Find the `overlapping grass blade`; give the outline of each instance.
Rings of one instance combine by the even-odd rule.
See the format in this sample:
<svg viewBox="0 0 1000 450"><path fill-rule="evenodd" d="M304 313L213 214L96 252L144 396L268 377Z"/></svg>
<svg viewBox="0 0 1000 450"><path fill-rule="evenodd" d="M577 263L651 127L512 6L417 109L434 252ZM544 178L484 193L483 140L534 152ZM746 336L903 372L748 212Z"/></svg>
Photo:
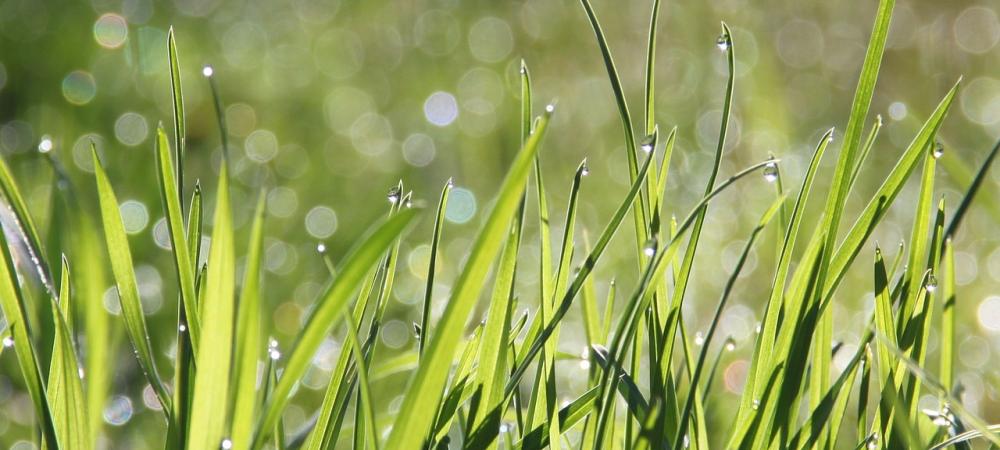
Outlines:
<svg viewBox="0 0 1000 450"><path fill-rule="evenodd" d="M449 194L453 186L453 182L450 178L442 190L438 204L432 239L431 243L426 286L420 326L420 334L418 338L418 353L422 355L425 348L427 337L431 332L429 320L430 319L433 296L433 287L437 265L441 234L443 229Z"/></svg>
<svg viewBox="0 0 1000 450"><path fill-rule="evenodd" d="M438 332L432 336L420 365L409 385L402 406L387 443L387 448L413 448L423 445L434 419L428 412L437 410L459 336L478 295L478 287L487 274L491 262L499 250L504 232L516 212L530 167L546 131L550 113L546 112L534 132L517 156L501 188L495 204L472 247L466 266L456 282L452 296L438 324Z"/></svg>
<svg viewBox="0 0 1000 450"><path fill-rule="evenodd" d="M62 261L61 280L58 301L56 296L50 296L50 305L55 322L55 339L47 386L47 396L50 406L59 444L63 448L85 450L91 448L92 441L89 435L89 431L86 400L84 396L80 367L73 339L73 330L70 323L71 318L70 271L65 257Z"/></svg>
<svg viewBox="0 0 1000 450"><path fill-rule="evenodd" d="M231 430L229 435L234 449L242 449L248 447L253 435L253 429L257 403L256 398L256 387L259 358L263 350L262 340L261 285L261 263L263 251L263 233L266 196L262 190L259 196L251 228L244 276L237 309L236 338L235 342L233 406Z"/></svg>
<svg viewBox="0 0 1000 450"><path fill-rule="evenodd" d="M316 350L329 330L336 323L338 315L365 275L389 246L408 226L418 210L412 209L403 211L380 224L344 260L337 277L321 296L313 313L293 348L271 397L262 411L256 430L252 448L257 449L261 448L274 429L287 402L292 389L303 375Z"/></svg>

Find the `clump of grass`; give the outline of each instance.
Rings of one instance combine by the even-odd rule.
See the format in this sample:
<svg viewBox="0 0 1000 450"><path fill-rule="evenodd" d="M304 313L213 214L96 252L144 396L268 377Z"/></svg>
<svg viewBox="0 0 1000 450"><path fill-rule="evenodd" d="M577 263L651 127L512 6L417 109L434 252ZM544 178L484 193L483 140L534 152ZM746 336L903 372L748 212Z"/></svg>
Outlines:
<svg viewBox="0 0 1000 450"><path fill-rule="evenodd" d="M865 132L894 1L881 0L845 131L819 220L811 221L804 211L814 202L821 161L833 145L833 129L820 137L803 180L782 180L777 157L762 161L727 177L721 170L736 82L733 69L739 46L725 22L717 42L729 70L716 151L700 202L675 212L664 194L677 129L661 134L654 120L656 33L660 2L653 1L646 57L643 121L639 127L632 118L612 53L590 1L581 0L607 70L623 131L630 187L593 243L577 238L576 213L589 167L584 159L571 179L561 238L551 239L549 196L539 163L554 107L534 116L530 71L521 63L521 146L479 231L439 318L431 318L434 278L451 181L443 187L436 210L421 321L413 325L419 341L413 352L391 360L379 357L377 341L393 286L401 241L425 239L408 233L419 214L402 182L391 189L389 209L330 271L331 281L318 297L297 339L283 351L265 340L261 267L265 195L260 193L250 229L242 281L238 280L226 154L215 183L211 229L204 227L202 190L184 191L185 117L178 52L172 31L167 39L173 109L173 146L163 125L158 127L153 154L176 274L177 322L173 375L157 367L137 287L134 263L108 170L93 151L98 208L88 209L66 189L52 189L63 221L48 224L54 235L73 232L73 238L44 243L9 168L0 160L0 190L13 218L0 235L0 304L6 318L5 347L13 347L44 448L93 449L101 432L100 411L114 365L105 349L111 332L97 283L109 266L118 292L127 339L163 413L166 447L199 449L324 448L531 448L569 446L584 448L884 448L966 446L974 438L1000 445L996 429L963 407L954 394L955 274L952 240L1000 147L992 149L953 212L932 197L940 149L935 138L959 87L957 82L943 97L854 222L845 226L846 200L878 136L881 120ZM694 337L685 329L683 307L690 278L699 269L694 263L711 200L758 173L777 185L777 195L752 229L722 292L706 335ZM776 226L780 237L772 279L740 401L726 429L713 429L705 408L718 394L712 382L721 357L709 346L722 335L721 316L760 233ZM863 339L843 370L835 371L831 304L845 274L863 252L872 264L875 308ZM281 420L324 337L340 329L347 338L317 411L301 433L287 436ZM868 238L917 167L922 167L911 235L891 265ZM594 285L594 271L629 215L635 241L628 242L638 262L638 281L619 298L613 283L602 312ZM556 381L562 355L556 346L568 311L580 306L589 362L586 389L573 400L560 402L567 389ZM538 291L521 293L515 288L529 209L536 208L540 255ZM378 367L411 372L397 413L378 412L371 391ZM488 294L487 317L469 336L466 326L484 291ZM941 336L940 362L927 361L930 334L937 328ZM917 402L925 392L940 399L940 410L920 411ZM224 147L226 134L214 80L210 81ZM202 236L212 236L207 259L199 255ZM87 356L80 359L75 337L86 337ZM538 304L534 314L514 314L523 303ZM78 304L85 308L82 327L72 321ZM15 266L15 255L27 253L28 265ZM851 406L858 422L843 426ZM942 316L932 314L935 301L944 304ZM682 221L663 219L681 211Z"/></svg>

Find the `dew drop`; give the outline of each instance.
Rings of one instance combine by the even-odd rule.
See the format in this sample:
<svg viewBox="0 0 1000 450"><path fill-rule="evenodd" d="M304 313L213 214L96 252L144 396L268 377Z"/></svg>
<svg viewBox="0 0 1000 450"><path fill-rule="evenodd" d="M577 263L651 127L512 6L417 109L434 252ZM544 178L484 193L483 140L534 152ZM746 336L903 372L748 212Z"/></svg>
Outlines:
<svg viewBox="0 0 1000 450"><path fill-rule="evenodd" d="M388 201L392 204L396 204L400 199L401 191L397 184L397 186L394 186L388 191L387 196Z"/></svg>
<svg viewBox="0 0 1000 450"><path fill-rule="evenodd" d="M449 178L447 181L446 185L449 189L453 187L454 187L454 182L453 178Z"/></svg>
<svg viewBox="0 0 1000 450"><path fill-rule="evenodd" d="M762 333L761 332L761 324L759 321L756 325L755 329L755 333L758 334Z"/></svg>
<svg viewBox="0 0 1000 450"><path fill-rule="evenodd" d="M705 337L700 331L695 333L694 343L698 346L702 346L705 342Z"/></svg>
<svg viewBox="0 0 1000 450"><path fill-rule="evenodd" d="M736 345L735 341L731 338L728 338L725 342L724 346L727 351L733 351L736 349Z"/></svg>
<svg viewBox="0 0 1000 450"><path fill-rule="evenodd" d="M933 274L929 274L925 286L926 291L932 293L937 289L938 285L937 279Z"/></svg>
<svg viewBox="0 0 1000 450"><path fill-rule="evenodd" d="M178 327L178 331L181 333L183 333L187 331L187 326L184 324L180 324Z"/></svg>
<svg viewBox="0 0 1000 450"><path fill-rule="evenodd" d="M766 181L770 183L774 182L778 179L779 175L777 164L773 162L768 162L764 167L763 172L763 176Z"/></svg>
<svg viewBox="0 0 1000 450"><path fill-rule="evenodd" d="M422 338L421 337L421 331L422 333L421 327L418 323L414 322L412 324L415 337L418 339Z"/></svg>
<svg viewBox="0 0 1000 450"><path fill-rule="evenodd" d="M933 148L932 152L932 156L936 159L940 158L942 156L944 152L944 148L943 144L939 141L936 141Z"/></svg>
<svg viewBox="0 0 1000 450"><path fill-rule="evenodd" d="M553 113L555 108L556 107L552 104L548 104L545 108L545 111L549 113Z"/></svg>
<svg viewBox="0 0 1000 450"><path fill-rule="evenodd" d="M316 248L317 252L321 254L324 254L326 251L327 250L325 244L323 243L319 243Z"/></svg>
<svg viewBox="0 0 1000 450"><path fill-rule="evenodd" d="M721 33L718 37L716 41L716 45L719 50L724 52L728 50L731 45L731 41L729 35L725 33Z"/></svg>
<svg viewBox="0 0 1000 450"><path fill-rule="evenodd" d="M9 336L5 337L4 336L2 343L3 347L9 348L13 346L14 345L14 341L13 337Z"/></svg>
<svg viewBox="0 0 1000 450"><path fill-rule="evenodd" d="M271 360L276 360L280 359L281 355L280 351L274 348L273 348L268 351L268 355Z"/></svg>
<svg viewBox="0 0 1000 450"><path fill-rule="evenodd" d="M405 207L407 208L411 208L412 206L412 199L409 197L408 196L405 203Z"/></svg>
<svg viewBox="0 0 1000 450"><path fill-rule="evenodd" d="M223 439L220 445L220 448L224 450L228 450L232 449L233 445L232 440L228 438L224 438L226 439Z"/></svg>
<svg viewBox="0 0 1000 450"><path fill-rule="evenodd" d="M760 406L760 402L758 399L754 399L751 406L753 410L758 410Z"/></svg>
<svg viewBox="0 0 1000 450"><path fill-rule="evenodd" d="M38 151L41 153L49 153L54 147L53 143L51 139L48 135L43 135L38 145Z"/></svg>
<svg viewBox="0 0 1000 450"><path fill-rule="evenodd" d="M648 135L641 141L640 146L641 150L646 153L650 153L654 148L656 144L657 136L655 132L652 134Z"/></svg>
<svg viewBox="0 0 1000 450"><path fill-rule="evenodd" d="M643 253L649 257L653 256L656 252L657 243L655 238L648 240L645 244L643 248Z"/></svg>
<svg viewBox="0 0 1000 450"><path fill-rule="evenodd" d="M582 176L588 176L590 172L589 167L587 161L587 159L584 159L582 163L580 171Z"/></svg>
<svg viewBox="0 0 1000 450"><path fill-rule="evenodd" d="M208 77L209 77L213 76L214 72L213 66L209 65L205 65L202 70L202 72L203 76Z"/></svg>

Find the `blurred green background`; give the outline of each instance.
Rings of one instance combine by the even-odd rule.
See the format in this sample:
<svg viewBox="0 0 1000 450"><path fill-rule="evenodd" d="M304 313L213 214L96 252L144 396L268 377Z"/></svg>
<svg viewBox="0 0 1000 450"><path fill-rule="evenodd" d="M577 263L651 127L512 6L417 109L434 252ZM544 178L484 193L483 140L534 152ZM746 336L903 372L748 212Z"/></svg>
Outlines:
<svg viewBox="0 0 1000 450"><path fill-rule="evenodd" d="M598 47L579 3L571 0L484 1L192 0L0 0L0 152L12 165L33 210L45 228L52 178L39 144L65 165L84 201L94 198L89 142L95 142L112 177L131 238L143 300L164 366L168 368L176 306L175 280L155 175L152 138L159 121L172 128L165 34L171 25L177 33L187 114L187 189L200 177L210 208L222 149L203 66L210 65L221 90L233 161L235 222L242 244L257 191L267 190L266 303L273 335L284 347L291 344L315 296L329 278L316 247L322 242L335 262L388 207L386 191L401 178L418 205L433 208L448 177L455 177L435 298L439 308L518 145L519 61L524 58L533 76L537 112L552 98L558 109L541 155L552 207L553 236L560 236L563 206L576 164L587 156L592 171L583 188L578 228L593 238L603 227L627 188L627 168L620 123ZM877 4L872 1L825 2L721 0L663 3L656 66L656 120L662 130L679 127L668 187L669 211L683 218L702 191L716 145L726 73L723 54L714 46L721 19L733 26L737 66L735 104L722 177L770 156L780 157L785 189L797 189L814 145L827 128L844 126ZM946 149L936 190L951 205L957 204L971 174L1000 134L1000 6L993 1L898 1L869 123L880 113L886 124L849 202L845 220L851 223L932 108L961 75L964 86L939 136ZM960 381L966 406L995 423L1000 416L997 370L1000 332L1000 250L997 170L993 172L957 240ZM775 193L773 185L755 177L719 198L710 209L685 310L689 334L704 327L747 234ZM736 338L737 348L724 356L717 383L728 392L714 398L715 407L738 399L764 294L769 291L775 242L774 232L756 248L723 318L722 332ZM836 338L850 347L857 342L873 303L870 261L877 240L892 258L910 229L916 185L904 190L839 290L834 307ZM159 447L160 415L124 340L120 339L112 397L105 412L107 445L117 448ZM610 42L637 124L642 122L643 65L651 1L594 1ZM426 217L403 244L395 293L381 339L386 356L413 349L411 322L418 321L433 221ZM24 445L32 415L11 353L0 358L0 446ZM286 428L296 430L316 408L343 338L336 333L324 344L286 417ZM613 278L626 293L637 279L630 228L624 226L595 274L600 296ZM517 294L526 307L537 302L537 232L529 217ZM399 405L406 374L384 378L376 390L379 409L388 417ZM579 361L569 360L560 374L567 399L585 385ZM583 330L564 326L559 347L574 355L583 349ZM107 309L116 314L116 295L108 279ZM720 425L729 419L725 408L709 409Z"/></svg>

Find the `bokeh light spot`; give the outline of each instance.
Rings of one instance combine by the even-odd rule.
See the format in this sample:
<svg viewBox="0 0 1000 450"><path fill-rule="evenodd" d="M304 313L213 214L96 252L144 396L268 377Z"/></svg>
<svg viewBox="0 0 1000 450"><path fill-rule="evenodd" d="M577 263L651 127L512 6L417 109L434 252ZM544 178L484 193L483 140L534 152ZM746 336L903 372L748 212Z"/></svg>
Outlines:
<svg viewBox="0 0 1000 450"><path fill-rule="evenodd" d="M121 47L127 39L128 32L128 28L126 19L118 14L110 13L106 13L98 18L95 22L93 28L93 33L96 41L103 47L111 49Z"/></svg>
<svg viewBox="0 0 1000 450"><path fill-rule="evenodd" d="M454 122L458 115L458 106L455 97L450 93L441 91L437 91L430 95L426 100L424 104L424 113L427 120L431 123L442 128Z"/></svg>
<svg viewBox="0 0 1000 450"><path fill-rule="evenodd" d="M96 82L93 76L88 72L81 70L76 70L68 74L62 81L62 92L67 101L76 105L84 105L90 102L96 96L97 90Z"/></svg>
<svg viewBox="0 0 1000 450"><path fill-rule="evenodd" d="M475 195L470 191L464 188L454 188L449 195L449 198L445 213L446 219L450 222L460 224L468 222L475 214L477 207Z"/></svg>

